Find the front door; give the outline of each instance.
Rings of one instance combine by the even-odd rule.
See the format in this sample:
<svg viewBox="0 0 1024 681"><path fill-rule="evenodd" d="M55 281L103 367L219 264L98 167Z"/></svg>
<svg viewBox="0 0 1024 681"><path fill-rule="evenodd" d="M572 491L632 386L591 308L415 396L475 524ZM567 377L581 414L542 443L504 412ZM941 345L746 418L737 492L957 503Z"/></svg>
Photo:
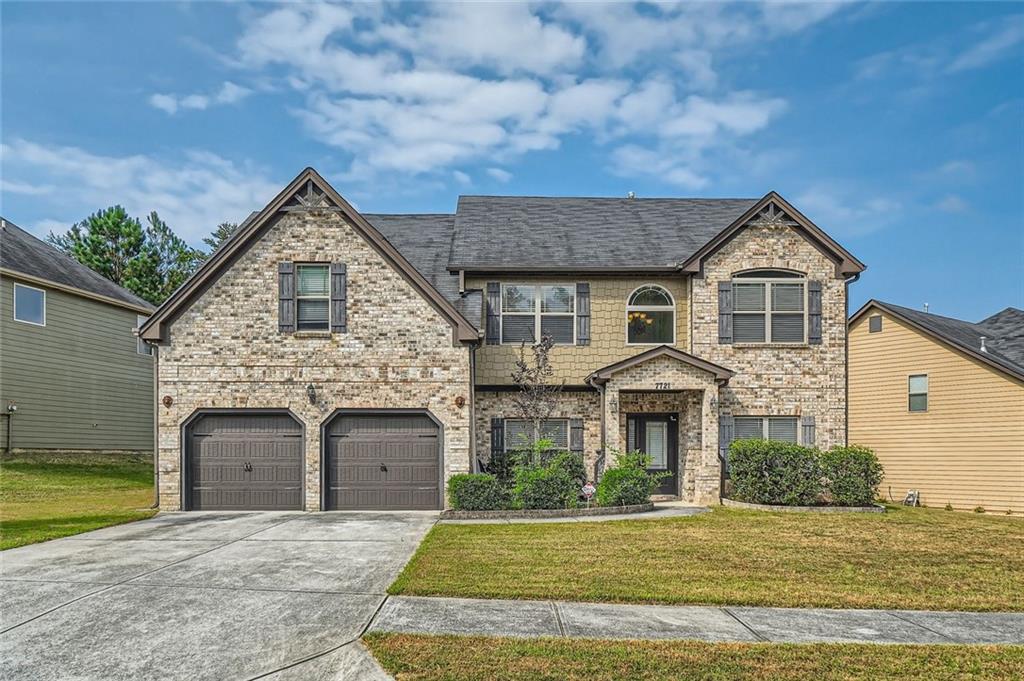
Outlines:
<svg viewBox="0 0 1024 681"><path fill-rule="evenodd" d="M678 414L632 414L627 416L627 435L630 450L638 449L651 457L649 473L670 473L662 478L659 487L655 490L655 494L678 495Z"/></svg>

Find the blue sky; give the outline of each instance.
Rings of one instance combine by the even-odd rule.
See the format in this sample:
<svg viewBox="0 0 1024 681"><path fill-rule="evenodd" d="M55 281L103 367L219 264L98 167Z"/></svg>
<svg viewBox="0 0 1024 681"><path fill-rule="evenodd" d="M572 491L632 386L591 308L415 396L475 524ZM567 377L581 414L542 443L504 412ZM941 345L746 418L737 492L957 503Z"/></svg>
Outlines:
<svg viewBox="0 0 1024 681"><path fill-rule="evenodd" d="M60 230L100 208L119 202L140 216L154 209L194 244L221 220L238 221L261 206L306 165L315 167L361 210L377 212L451 212L460 193L506 194L755 197L776 189L869 265L851 292L853 310L870 297L976 320L1010 305L1024 308L1024 13L1017 3L573 5L536 4L298 5L195 3L4 3L0 4L2 28L2 213L37 234Z"/></svg>

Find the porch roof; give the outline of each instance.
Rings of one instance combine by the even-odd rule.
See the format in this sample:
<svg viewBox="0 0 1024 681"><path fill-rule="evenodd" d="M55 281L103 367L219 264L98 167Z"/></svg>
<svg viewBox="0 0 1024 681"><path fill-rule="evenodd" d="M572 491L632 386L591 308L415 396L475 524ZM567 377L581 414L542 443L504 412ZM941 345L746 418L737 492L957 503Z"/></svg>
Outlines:
<svg viewBox="0 0 1024 681"><path fill-rule="evenodd" d="M628 358L603 367L590 374L587 378L587 382L605 383L616 373L660 357L667 357L710 373L714 375L716 380L724 384L736 373L729 369L667 345L661 345Z"/></svg>

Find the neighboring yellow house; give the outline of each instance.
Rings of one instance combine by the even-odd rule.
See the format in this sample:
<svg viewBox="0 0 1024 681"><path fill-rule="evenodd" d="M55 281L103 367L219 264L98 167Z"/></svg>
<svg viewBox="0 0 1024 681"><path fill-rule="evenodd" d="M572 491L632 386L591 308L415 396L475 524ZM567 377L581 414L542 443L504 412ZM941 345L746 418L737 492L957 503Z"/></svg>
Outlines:
<svg viewBox="0 0 1024 681"><path fill-rule="evenodd" d="M991 513L1024 513L1024 311L1011 307L976 324L872 300L852 316L849 322L849 442L873 448L884 467L883 495L901 501L909 490L918 490L922 505L970 510L980 507Z"/></svg>

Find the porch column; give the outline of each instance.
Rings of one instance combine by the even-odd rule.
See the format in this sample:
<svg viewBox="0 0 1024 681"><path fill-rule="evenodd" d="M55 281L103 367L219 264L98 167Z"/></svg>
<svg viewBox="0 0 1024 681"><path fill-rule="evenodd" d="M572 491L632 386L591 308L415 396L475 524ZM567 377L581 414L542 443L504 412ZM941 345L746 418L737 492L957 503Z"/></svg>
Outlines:
<svg viewBox="0 0 1024 681"><path fill-rule="evenodd" d="M702 441L700 464L695 473L694 503L706 505L718 504L720 500L721 465L718 456L719 426L718 399L718 383L714 383L703 390L701 407ZM717 403L712 408L712 399Z"/></svg>

